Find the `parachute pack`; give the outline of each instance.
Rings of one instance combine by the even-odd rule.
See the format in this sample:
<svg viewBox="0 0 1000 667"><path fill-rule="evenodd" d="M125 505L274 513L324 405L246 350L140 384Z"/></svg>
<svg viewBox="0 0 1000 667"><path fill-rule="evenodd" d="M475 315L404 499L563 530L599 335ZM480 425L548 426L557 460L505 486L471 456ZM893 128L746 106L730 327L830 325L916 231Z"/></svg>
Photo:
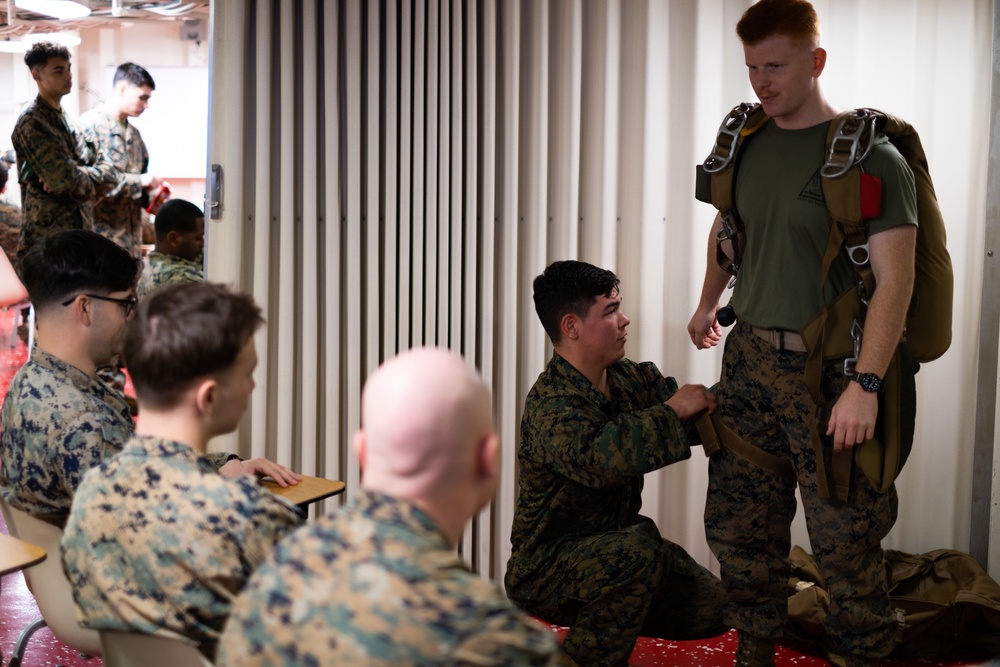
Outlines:
<svg viewBox="0 0 1000 667"><path fill-rule="evenodd" d="M912 445L915 415L915 373L920 363L938 358L949 348L952 337L953 269L947 248L945 227L919 136L913 127L901 119L873 109L860 108L838 114L831 123L826 142L826 161L821 170L824 200L832 221L830 237L822 263L822 283L826 282L830 267L839 254L845 251L855 269L856 284L829 302L800 332L809 356L806 367L806 380L817 403L823 362L844 361L845 384L861 347L867 304L876 287L869 260L868 221L881 214L881 179L864 171L863 164L879 133L884 134L905 159L914 175L918 218L914 285L902 340L885 376L875 440L853 449L862 469L878 489L887 491L904 464ZM736 277L742 260L738 238L744 227L735 208L735 187L740 151L747 140L770 120L759 104L744 103L736 106L722 122L712 154L699 166L697 198L710 202L720 211L721 227L717 240L717 261L723 269ZM831 474L824 473L822 456L817 456L820 490L823 496L846 498L850 472L850 458L835 455ZM819 435L814 425L814 446L820 454Z"/></svg>

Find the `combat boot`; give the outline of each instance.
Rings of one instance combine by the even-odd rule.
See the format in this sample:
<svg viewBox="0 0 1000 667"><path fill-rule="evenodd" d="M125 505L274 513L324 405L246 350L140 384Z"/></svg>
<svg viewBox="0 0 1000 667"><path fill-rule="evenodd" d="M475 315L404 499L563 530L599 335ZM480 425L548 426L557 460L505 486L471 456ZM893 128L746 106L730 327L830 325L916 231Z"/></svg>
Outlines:
<svg viewBox="0 0 1000 667"><path fill-rule="evenodd" d="M741 631L738 634L738 645L736 653L735 667L775 667L775 639L760 638Z"/></svg>

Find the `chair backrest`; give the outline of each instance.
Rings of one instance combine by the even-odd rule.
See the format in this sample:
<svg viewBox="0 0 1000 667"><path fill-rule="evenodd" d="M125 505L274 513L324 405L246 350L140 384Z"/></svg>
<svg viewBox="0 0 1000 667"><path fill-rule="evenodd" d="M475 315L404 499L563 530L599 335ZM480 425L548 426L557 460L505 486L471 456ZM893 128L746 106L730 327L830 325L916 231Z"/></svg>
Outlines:
<svg viewBox="0 0 1000 667"><path fill-rule="evenodd" d="M35 599L41 614L48 626L59 640L76 650L91 656L101 656L101 642L97 632L80 626L76 618L71 586L63 571L60 554L60 544L62 530L9 505L0 497L0 508L9 531L16 537L44 548L49 556L44 561L23 571L26 582Z"/></svg>
<svg viewBox="0 0 1000 667"><path fill-rule="evenodd" d="M212 667L212 663L202 655L198 649L180 640L155 635L104 630L100 632L105 667Z"/></svg>

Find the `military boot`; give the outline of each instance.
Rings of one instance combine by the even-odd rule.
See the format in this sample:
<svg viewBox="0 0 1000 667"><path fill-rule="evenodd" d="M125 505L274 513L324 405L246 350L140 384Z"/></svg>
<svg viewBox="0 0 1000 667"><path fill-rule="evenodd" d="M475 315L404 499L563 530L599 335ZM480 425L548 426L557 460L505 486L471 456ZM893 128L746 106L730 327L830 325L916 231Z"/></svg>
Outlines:
<svg viewBox="0 0 1000 667"><path fill-rule="evenodd" d="M740 631L738 635L738 645L736 653L735 667L775 667L775 643L774 639L759 638Z"/></svg>

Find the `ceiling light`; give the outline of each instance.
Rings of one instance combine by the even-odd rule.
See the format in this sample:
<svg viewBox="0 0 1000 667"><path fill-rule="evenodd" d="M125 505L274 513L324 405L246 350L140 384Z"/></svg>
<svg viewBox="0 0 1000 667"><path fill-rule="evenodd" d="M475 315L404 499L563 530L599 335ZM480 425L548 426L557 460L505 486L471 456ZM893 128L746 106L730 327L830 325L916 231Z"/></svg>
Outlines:
<svg viewBox="0 0 1000 667"><path fill-rule="evenodd" d="M0 52L9 53L23 53L27 51L30 46L31 45L27 42L19 40L12 40L9 36L3 39L0 39Z"/></svg>
<svg viewBox="0 0 1000 667"><path fill-rule="evenodd" d="M22 40L30 44L40 42L47 41L59 44L68 47L80 46L82 40L78 31L60 31L62 32L38 33L30 33L22 36Z"/></svg>
<svg viewBox="0 0 1000 667"><path fill-rule="evenodd" d="M87 7L77 2L70 0L15 0L16 7L26 10L60 19L76 19L86 17L91 14L91 10Z"/></svg>

